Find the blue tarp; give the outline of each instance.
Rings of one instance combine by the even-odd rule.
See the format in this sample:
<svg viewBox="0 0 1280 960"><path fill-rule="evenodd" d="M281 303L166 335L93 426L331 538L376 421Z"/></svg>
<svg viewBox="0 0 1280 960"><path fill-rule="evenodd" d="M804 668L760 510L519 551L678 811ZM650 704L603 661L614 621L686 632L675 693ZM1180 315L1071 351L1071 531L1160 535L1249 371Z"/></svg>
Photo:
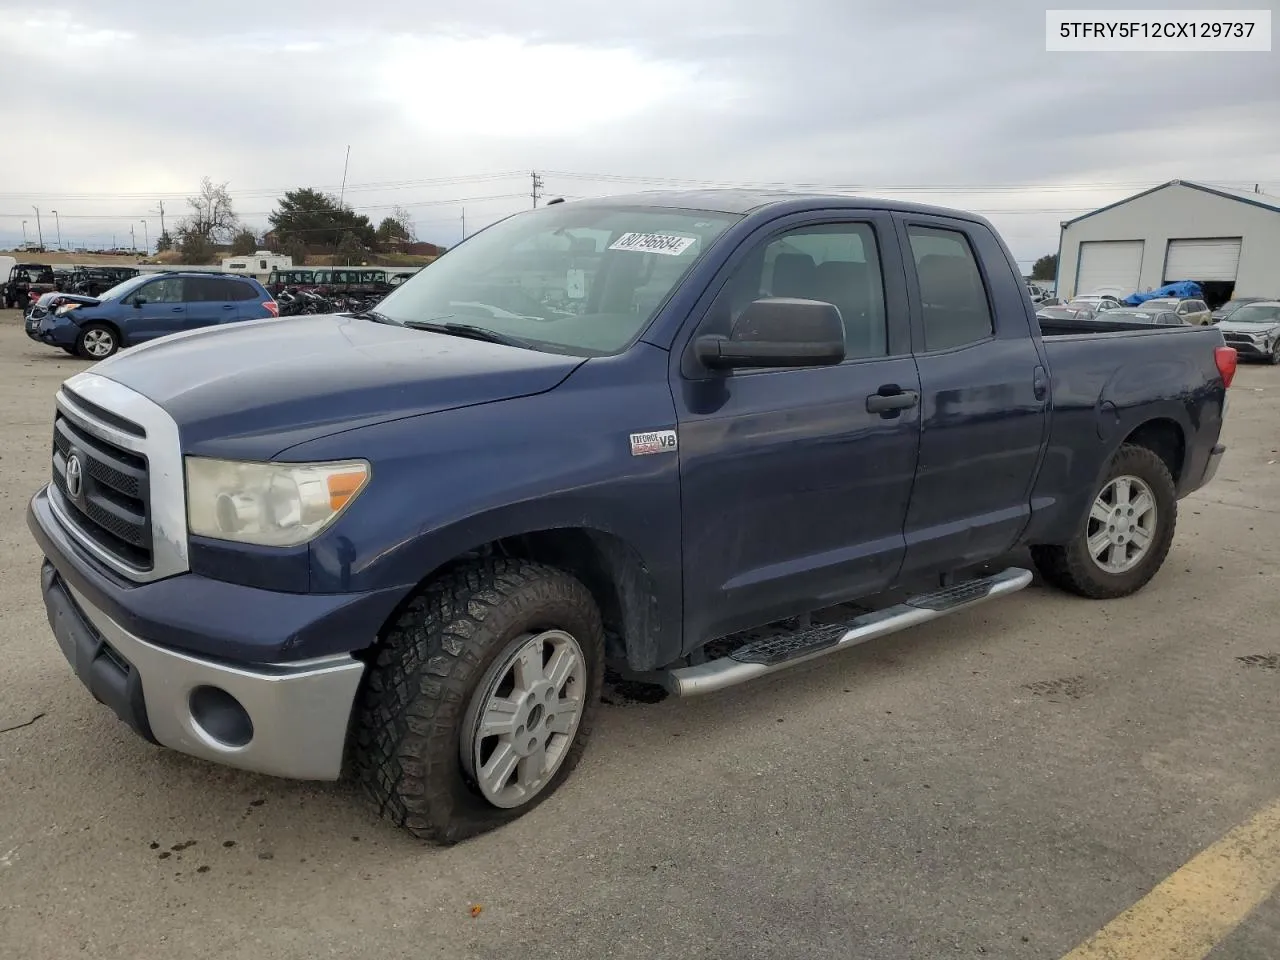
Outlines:
<svg viewBox="0 0 1280 960"><path fill-rule="evenodd" d="M1170 297L1183 299L1187 298L1202 299L1203 293L1199 285L1193 281L1179 281L1161 287L1153 291L1145 293L1134 293L1124 299L1124 303L1132 306L1136 306L1148 300L1157 298Z"/></svg>

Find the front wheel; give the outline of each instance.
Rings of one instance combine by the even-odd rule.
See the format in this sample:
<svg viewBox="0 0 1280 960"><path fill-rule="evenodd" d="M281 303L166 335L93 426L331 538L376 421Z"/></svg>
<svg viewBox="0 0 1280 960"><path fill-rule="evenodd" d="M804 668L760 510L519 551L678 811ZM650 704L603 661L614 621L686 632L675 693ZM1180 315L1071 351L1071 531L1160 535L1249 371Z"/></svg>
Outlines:
<svg viewBox="0 0 1280 960"><path fill-rule="evenodd" d="M1280 365L1280 340L1276 340L1278 341L1273 345L1271 353L1269 355L1268 362L1272 365Z"/></svg>
<svg viewBox="0 0 1280 960"><path fill-rule="evenodd" d="M119 338L115 330L102 324L89 324L80 331L75 344L76 352L83 358L93 360L101 360L111 356L119 349Z"/></svg>
<svg viewBox="0 0 1280 960"><path fill-rule="evenodd" d="M1069 544L1032 546L1032 558L1045 580L1065 590L1092 599L1109 599L1131 595L1147 584L1161 567L1172 543L1176 525L1177 502L1174 482L1164 461L1147 447L1125 444L1117 451L1078 531Z"/></svg>
<svg viewBox="0 0 1280 960"><path fill-rule="evenodd" d="M551 795L576 767L589 737L603 679L604 642L600 614L589 592L578 580L555 568L520 560L490 559L464 564L430 584L412 601L384 637L360 694L350 750L353 770L382 815L421 839L448 845L492 829L523 815Z"/></svg>

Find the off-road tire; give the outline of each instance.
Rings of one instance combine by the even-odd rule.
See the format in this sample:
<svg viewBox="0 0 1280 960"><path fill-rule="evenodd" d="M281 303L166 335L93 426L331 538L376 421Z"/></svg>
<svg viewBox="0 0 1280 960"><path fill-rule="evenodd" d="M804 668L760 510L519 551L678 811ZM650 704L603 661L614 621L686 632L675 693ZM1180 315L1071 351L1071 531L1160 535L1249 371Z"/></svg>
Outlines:
<svg viewBox="0 0 1280 960"><path fill-rule="evenodd" d="M1038 545L1031 548L1032 560L1045 581L1064 590L1091 599L1110 599L1128 596L1143 588L1160 569L1169 551L1176 528L1177 498L1173 479L1164 461L1149 448L1125 443L1115 454L1104 477L1089 499L1075 535L1066 545ZM1141 479L1150 487L1156 502L1157 515L1154 542L1140 562L1130 570L1117 574L1108 573L1097 566L1088 554L1087 541L1088 515L1096 497L1114 478L1127 475Z"/></svg>
<svg viewBox="0 0 1280 960"><path fill-rule="evenodd" d="M484 559L457 566L426 586L408 605L382 637L359 694L348 751L348 766L382 816L423 840L446 846L493 829L525 814L549 797L571 773L584 751L599 703L604 669L604 637L599 611L589 591L571 575L547 565L514 559ZM497 658L523 633L554 628L568 631L580 645L587 669L585 700L575 739L551 781L524 805L505 810L490 804L463 770L460 754L465 714L481 680Z"/></svg>
<svg viewBox="0 0 1280 960"><path fill-rule="evenodd" d="M75 353L83 359L98 361L114 355L120 348L120 334L113 328L105 324L92 323L85 326L78 334L75 343ZM86 345L86 338L92 333L107 333L111 339L111 348L109 352L102 354L92 354Z"/></svg>

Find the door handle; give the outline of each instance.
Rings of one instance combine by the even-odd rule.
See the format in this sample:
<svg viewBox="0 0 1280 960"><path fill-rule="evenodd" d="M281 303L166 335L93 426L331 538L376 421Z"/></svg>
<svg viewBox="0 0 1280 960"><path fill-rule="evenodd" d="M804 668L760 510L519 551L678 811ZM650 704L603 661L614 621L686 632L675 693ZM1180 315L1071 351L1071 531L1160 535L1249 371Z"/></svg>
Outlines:
<svg viewBox="0 0 1280 960"><path fill-rule="evenodd" d="M224 304L222 307L223 310L231 310L235 309L235 305L231 304Z"/></svg>
<svg viewBox="0 0 1280 960"><path fill-rule="evenodd" d="M172 307L172 312L179 313L184 312L184 308L182 307L174 307L173 309Z"/></svg>
<svg viewBox="0 0 1280 960"><path fill-rule="evenodd" d="M1033 392L1034 396L1037 401L1043 401L1046 397L1048 389L1048 382L1045 369L1041 366L1037 366L1034 371L1033 378Z"/></svg>
<svg viewBox="0 0 1280 960"><path fill-rule="evenodd" d="M866 400L866 409L868 413L892 414L915 407L919 401L919 394L914 391L900 391L892 393L877 393L868 396Z"/></svg>

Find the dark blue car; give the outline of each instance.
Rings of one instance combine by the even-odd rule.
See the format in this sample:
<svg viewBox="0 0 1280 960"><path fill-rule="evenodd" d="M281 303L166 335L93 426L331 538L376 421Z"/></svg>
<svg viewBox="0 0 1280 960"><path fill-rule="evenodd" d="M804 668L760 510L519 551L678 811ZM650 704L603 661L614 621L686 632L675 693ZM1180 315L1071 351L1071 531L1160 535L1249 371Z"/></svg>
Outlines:
<svg viewBox="0 0 1280 960"><path fill-rule="evenodd" d="M192 272L143 275L129 279L94 297L53 292L42 296L27 315L25 330L32 340L63 348L66 352L92 360L102 360L123 348L177 333L215 325L279 316L276 302L257 279L240 275Z"/></svg>

